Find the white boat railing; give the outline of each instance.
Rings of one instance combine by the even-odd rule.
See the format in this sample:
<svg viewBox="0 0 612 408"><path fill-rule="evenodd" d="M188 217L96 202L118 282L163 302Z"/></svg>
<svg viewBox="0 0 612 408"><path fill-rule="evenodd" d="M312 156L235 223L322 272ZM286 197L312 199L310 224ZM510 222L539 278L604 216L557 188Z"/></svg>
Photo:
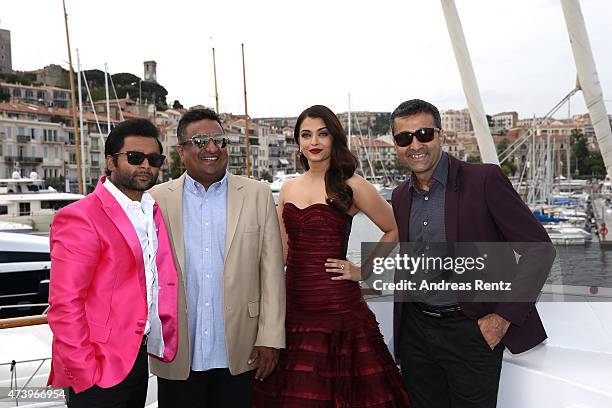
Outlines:
<svg viewBox="0 0 612 408"><path fill-rule="evenodd" d="M17 406L18 398L9 398L9 392L19 391L22 392L31 385L34 378L42 368L46 361L50 361L52 357L49 357L36 359L15 361L16 360L6 363L0 363L0 371L2 371L5 367L10 366L9 370L11 374L10 379L10 386L8 387L8 391L6 395L0 393L0 402L8 398L15 401ZM21 386L18 383L19 378L17 375L17 368L19 364L26 364L28 363L39 363L32 373Z"/></svg>
<svg viewBox="0 0 612 408"><path fill-rule="evenodd" d="M0 406L26 406L30 408L55 407L66 406L65 400L59 399L36 402L29 398L20 396L27 396L29 391L35 388L41 392L46 389L44 385L40 383L40 378L47 376L51 367L43 368L47 365L50 366L51 357L50 352L48 357L18 360L14 359L8 362L4 362L0 363L0 373L2 373L8 368L10 375L9 384L4 383L0 388ZM46 313L49 307L48 303L35 303L30 304L0 305L0 310L11 309L17 309L25 307L46 307L41 315L25 316L0 319L0 331L3 329L15 329L38 325L44 325L48 324ZM19 367L27 373L25 377L20 378L18 374ZM7 378L1 375L0 378Z"/></svg>

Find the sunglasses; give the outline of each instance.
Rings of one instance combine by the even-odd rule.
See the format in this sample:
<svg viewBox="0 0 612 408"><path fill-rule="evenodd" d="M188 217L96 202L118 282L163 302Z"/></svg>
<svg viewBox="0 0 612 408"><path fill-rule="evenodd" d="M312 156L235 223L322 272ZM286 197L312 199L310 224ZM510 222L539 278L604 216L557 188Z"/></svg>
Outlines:
<svg viewBox="0 0 612 408"><path fill-rule="evenodd" d="M165 156L161 154L157 153L152 153L146 154L142 152L136 151L129 151L125 152L119 152L112 155L115 156L126 154L127 156L127 160L130 165L139 165L143 163L146 157L150 166L155 167L161 167L165 160Z"/></svg>
<svg viewBox="0 0 612 408"><path fill-rule="evenodd" d="M207 146L209 140L212 140L215 145L220 148L225 148L228 143L229 143L229 139L222 134L210 135L203 134L201 135L194 135L191 139L181 143L179 145L183 146L188 143L190 143L199 150Z"/></svg>
<svg viewBox="0 0 612 408"><path fill-rule="evenodd" d="M421 128L414 132L406 131L401 132L393 136L396 144L401 147L406 147L413 143L412 142L414 137L421 143L425 143L430 142L434 139L435 132L438 132L442 129L438 128Z"/></svg>

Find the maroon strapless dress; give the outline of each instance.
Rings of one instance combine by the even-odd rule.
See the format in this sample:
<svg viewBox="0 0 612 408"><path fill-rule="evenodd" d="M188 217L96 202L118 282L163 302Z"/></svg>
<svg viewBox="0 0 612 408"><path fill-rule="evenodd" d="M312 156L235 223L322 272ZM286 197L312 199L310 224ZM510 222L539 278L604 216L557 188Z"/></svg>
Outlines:
<svg viewBox="0 0 612 408"><path fill-rule="evenodd" d="M290 203L285 203L283 217L288 238L288 250L286 274L287 307L286 322L286 349L281 350L277 368L269 378L254 385L253 403L255 407L404 407L408 405L407 395L402 387L399 371L385 344L374 315L363 300L358 282L345 280L337 281L330 279L333 275L325 271L326 258L345 259L352 218L325 204L317 204L301 209Z"/></svg>

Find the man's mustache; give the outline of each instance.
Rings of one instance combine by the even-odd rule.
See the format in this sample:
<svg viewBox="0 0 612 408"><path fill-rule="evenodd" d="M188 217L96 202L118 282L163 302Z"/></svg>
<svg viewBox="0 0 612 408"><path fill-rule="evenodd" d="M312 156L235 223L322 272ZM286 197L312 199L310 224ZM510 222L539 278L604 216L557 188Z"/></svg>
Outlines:
<svg viewBox="0 0 612 408"><path fill-rule="evenodd" d="M406 152L406 155L425 154L428 152L427 149L421 149L417 150L411 150Z"/></svg>

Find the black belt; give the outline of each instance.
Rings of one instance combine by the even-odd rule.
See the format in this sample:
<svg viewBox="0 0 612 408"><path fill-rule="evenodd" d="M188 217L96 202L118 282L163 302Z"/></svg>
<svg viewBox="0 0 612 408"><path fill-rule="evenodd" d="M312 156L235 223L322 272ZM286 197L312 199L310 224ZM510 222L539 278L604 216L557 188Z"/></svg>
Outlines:
<svg viewBox="0 0 612 408"><path fill-rule="evenodd" d="M413 305L422 313L428 316L436 318L466 317L465 316L460 305L437 306L431 305L424 303L418 302L414 302Z"/></svg>

